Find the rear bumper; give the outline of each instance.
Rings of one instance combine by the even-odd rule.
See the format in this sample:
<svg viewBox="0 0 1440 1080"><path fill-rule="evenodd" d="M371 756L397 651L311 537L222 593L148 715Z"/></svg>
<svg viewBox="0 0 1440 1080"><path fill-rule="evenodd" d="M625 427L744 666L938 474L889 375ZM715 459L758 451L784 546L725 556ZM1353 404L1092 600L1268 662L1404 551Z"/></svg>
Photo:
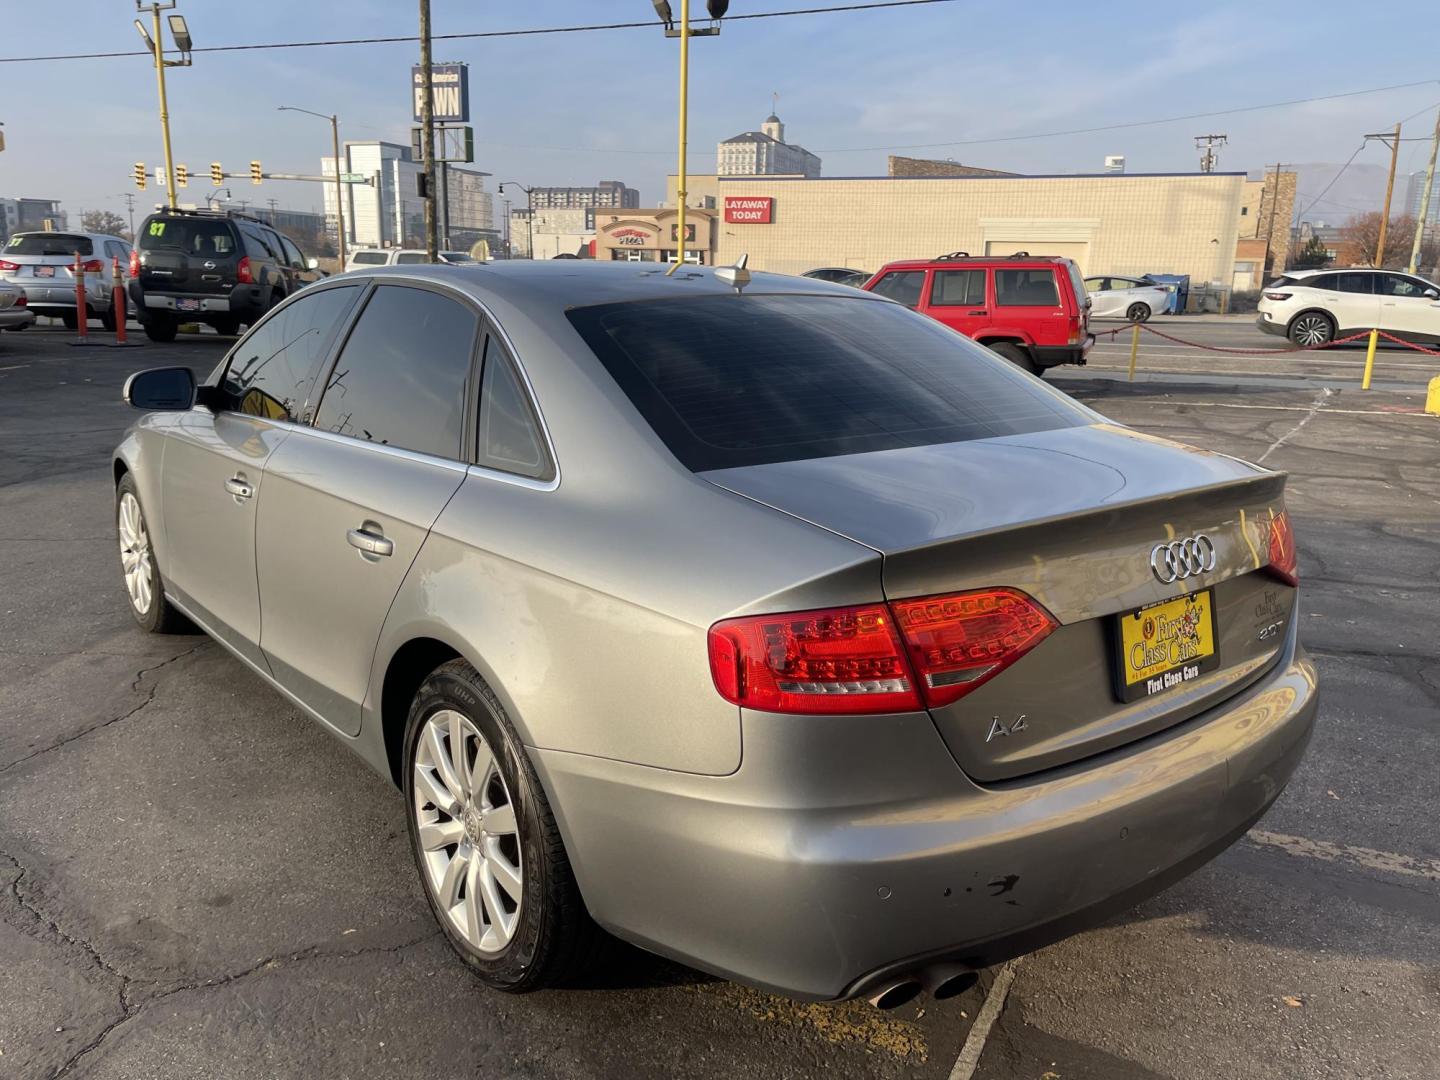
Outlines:
<svg viewBox="0 0 1440 1080"><path fill-rule="evenodd" d="M73 278L62 282L40 284L24 283L17 280L11 281L23 289L27 298L27 305L38 315L52 315L64 312L72 313L76 312L76 288ZM95 283L87 278L86 289L87 306L94 311L108 311L112 302L113 288L103 282Z"/></svg>
<svg viewBox="0 0 1440 1080"><path fill-rule="evenodd" d="M943 960L984 967L1082 930L1168 886L1234 841L1280 794L1308 743L1316 711L1316 671L1292 638L1276 669L1237 697L1174 728L1087 762L984 788L957 769L926 714L848 718L745 714L743 766L729 777L698 777L553 751L534 751L590 911L609 930L644 947L725 976L803 999L858 997L885 980Z"/></svg>
<svg viewBox="0 0 1440 1080"><path fill-rule="evenodd" d="M1042 367L1049 367L1064 364L1084 365L1086 361L1086 356L1097 340L1093 334L1087 334L1081 344L1062 346L1031 346L1030 350L1037 364Z"/></svg>
<svg viewBox="0 0 1440 1080"><path fill-rule="evenodd" d="M188 293L148 289L133 280L130 285L131 300L141 315L142 320L149 314L173 314L182 319L231 318L248 323L256 320L265 311L265 300L260 286L237 285L227 294ZM198 302L198 308L185 310L180 308L180 302Z"/></svg>
<svg viewBox="0 0 1440 1080"><path fill-rule="evenodd" d="M27 327L35 321L36 315L27 306L13 307L0 310L0 330L9 330Z"/></svg>
<svg viewBox="0 0 1440 1080"><path fill-rule="evenodd" d="M1285 323L1275 321L1270 313L1262 311L1257 314L1256 321L1257 328L1264 332L1281 336L1285 336L1287 332L1287 327Z"/></svg>

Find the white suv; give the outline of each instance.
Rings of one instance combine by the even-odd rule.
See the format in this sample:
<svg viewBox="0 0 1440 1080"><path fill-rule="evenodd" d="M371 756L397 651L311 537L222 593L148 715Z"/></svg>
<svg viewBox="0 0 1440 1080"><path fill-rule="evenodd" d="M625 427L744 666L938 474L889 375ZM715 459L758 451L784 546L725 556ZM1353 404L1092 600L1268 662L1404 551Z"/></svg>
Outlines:
<svg viewBox="0 0 1440 1080"><path fill-rule="evenodd" d="M357 268L390 265L424 264L428 262L427 254L424 249L396 249L365 248L355 250L347 260L344 270L349 271ZM440 262L450 264L475 263L477 260L467 253L459 251L440 251L436 253Z"/></svg>
<svg viewBox="0 0 1440 1080"><path fill-rule="evenodd" d="M1356 333L1379 329L1414 342L1440 343L1440 286L1414 275L1400 272L1361 268L1338 270L1291 271L1266 287L1258 306L1257 324L1262 331L1286 336L1296 345L1313 346Z"/></svg>

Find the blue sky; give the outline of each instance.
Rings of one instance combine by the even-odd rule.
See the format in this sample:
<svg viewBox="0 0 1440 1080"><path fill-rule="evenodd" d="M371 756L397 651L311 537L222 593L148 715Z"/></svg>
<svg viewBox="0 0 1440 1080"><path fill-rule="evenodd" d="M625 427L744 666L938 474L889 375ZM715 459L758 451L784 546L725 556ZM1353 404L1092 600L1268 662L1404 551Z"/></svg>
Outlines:
<svg viewBox="0 0 1440 1080"><path fill-rule="evenodd" d="M1127 154L1131 171L1192 170L1198 160L1193 134L1226 131L1221 168L1258 169L1268 162L1345 161L1363 135L1440 103L1433 0L1356 4L1351 0L1310 0L1302 5L1219 1L1205 7L1061 2L962 0L923 8L738 22L692 48L691 170L712 172L715 141L760 124L776 91L789 137L822 155L826 175L883 174L885 149L1098 126L1432 79L1429 85L1346 99L1098 134L896 150L1024 172L1095 172L1108 152ZM528 184L584 184L615 177L640 188L646 204L658 200L675 159L676 46L654 29L437 43L435 59L469 61L478 168ZM343 138L409 140L408 72L418 46L402 44L209 54L170 74L172 128L178 159L203 175L213 159L238 172L254 157L268 170L316 172L330 135L322 121L274 109L283 103L341 115ZM0 112L9 148L0 158L0 195L61 198L70 210L99 207L123 211L132 163L162 161L153 75L145 56L95 61L0 65ZM411 34L417 23L412 0L224 0L181 0L197 45ZM0 48L3 57L137 48L132 0L49 0L44 7L65 18L28 19L38 6L12 2ZM432 0L435 33L649 19L650 0L538 0L531 2ZM316 185L230 183L234 195L303 208L319 207ZM841 3L837 0L732 0L731 14ZM1401 170L1423 166L1424 144L1404 143ZM1411 120L1406 136L1429 136L1434 111ZM1372 145L1356 162L1383 165L1384 150ZM207 180L188 188L192 200L211 190ZM143 208L156 200L153 186L136 200Z"/></svg>

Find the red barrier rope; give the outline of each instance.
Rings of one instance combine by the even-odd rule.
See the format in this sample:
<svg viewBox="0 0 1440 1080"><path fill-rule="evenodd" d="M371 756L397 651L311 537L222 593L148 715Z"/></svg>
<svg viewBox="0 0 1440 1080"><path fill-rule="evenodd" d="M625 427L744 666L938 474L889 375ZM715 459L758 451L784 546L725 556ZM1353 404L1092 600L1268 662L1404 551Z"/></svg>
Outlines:
<svg viewBox="0 0 1440 1080"><path fill-rule="evenodd" d="M1311 346L1295 346L1288 348L1236 348L1211 345L1187 340L1155 329L1145 323L1133 323L1129 325L1095 333L1096 339L1108 335L1113 339L1116 335L1130 329L1135 328L1165 340L1199 350L1238 355L1255 355L1284 356L1304 352L1317 351L1367 339L1371 331L1366 330L1352 335ZM1381 330L1376 330L1380 337L1419 352L1434 356L1440 356L1440 351L1427 348Z"/></svg>

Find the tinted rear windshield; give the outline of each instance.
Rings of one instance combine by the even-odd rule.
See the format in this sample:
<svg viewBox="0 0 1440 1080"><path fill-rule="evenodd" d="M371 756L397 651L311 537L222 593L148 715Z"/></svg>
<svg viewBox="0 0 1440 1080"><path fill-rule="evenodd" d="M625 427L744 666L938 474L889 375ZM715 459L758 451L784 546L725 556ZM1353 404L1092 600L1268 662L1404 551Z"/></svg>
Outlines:
<svg viewBox="0 0 1440 1080"><path fill-rule="evenodd" d="M387 258L386 254L382 252L360 252L353 255L352 262L356 264L375 265L382 265L386 262Z"/></svg>
<svg viewBox="0 0 1440 1080"><path fill-rule="evenodd" d="M750 295L646 301L572 309L567 316L650 425L685 467L700 471L1029 433L1091 423L1094 415L961 335L901 306L867 299L820 296Z"/></svg>
<svg viewBox="0 0 1440 1080"><path fill-rule="evenodd" d="M31 233L12 236L4 247L5 254L37 256L72 256L78 251L81 255L88 256L94 253L92 242L88 236L59 233Z"/></svg>
<svg viewBox="0 0 1440 1080"><path fill-rule="evenodd" d="M150 219L141 229L138 246L145 250L174 250L190 254L211 256L220 255L225 256L235 253L235 242L231 227L226 221L183 218Z"/></svg>

